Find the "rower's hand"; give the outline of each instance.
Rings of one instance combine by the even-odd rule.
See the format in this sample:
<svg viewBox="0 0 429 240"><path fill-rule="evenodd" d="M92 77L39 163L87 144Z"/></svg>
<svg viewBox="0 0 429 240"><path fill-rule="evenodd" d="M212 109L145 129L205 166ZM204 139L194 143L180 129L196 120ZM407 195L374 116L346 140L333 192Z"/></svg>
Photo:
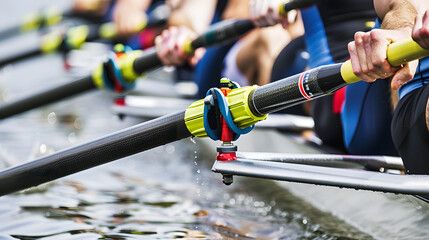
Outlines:
<svg viewBox="0 0 429 240"><path fill-rule="evenodd" d="M349 43L348 48L350 54L353 71L354 74L364 81L368 82L372 82L379 78L383 79L392 76L391 87L395 90L399 89L399 87L413 78L419 61L413 61L398 67L392 67L387 60L387 47L392 43L404 39L408 39L410 36L410 31L406 29L394 30L375 29L369 32L357 32L354 37L355 41Z"/></svg>
<svg viewBox="0 0 429 240"><path fill-rule="evenodd" d="M102 15L107 11L108 7L111 2L111 0L74 0L73 3L73 10L77 12L79 12L92 13L98 15Z"/></svg>
<svg viewBox="0 0 429 240"><path fill-rule="evenodd" d="M424 14L423 16L417 16L415 25L414 26L412 34L412 38L422 47L426 49L429 49L429 10L427 10Z"/></svg>
<svg viewBox="0 0 429 240"><path fill-rule="evenodd" d="M289 1L287 0L251 0L249 3L249 12L250 18L254 23L258 27L263 27L272 26L281 23L284 28L286 28L292 23L296 21L297 11L294 10L287 13L286 16L281 16L279 12L279 6Z"/></svg>
<svg viewBox="0 0 429 240"><path fill-rule="evenodd" d="M188 28L183 26L179 27L172 26L167 29L163 31L160 35L155 38L155 42L158 56L164 65L169 66L181 66L188 62L191 66L195 66L203 56L205 52L205 48L199 48L195 50L193 54L185 54L184 47L187 42L197 37L197 34Z"/></svg>

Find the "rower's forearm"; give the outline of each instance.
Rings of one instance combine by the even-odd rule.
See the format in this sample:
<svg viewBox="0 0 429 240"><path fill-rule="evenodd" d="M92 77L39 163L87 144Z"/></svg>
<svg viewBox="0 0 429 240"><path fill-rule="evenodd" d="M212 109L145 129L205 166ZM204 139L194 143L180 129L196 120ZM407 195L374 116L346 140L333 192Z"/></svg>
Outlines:
<svg viewBox="0 0 429 240"><path fill-rule="evenodd" d="M151 0L117 0L117 4L122 5L126 5L142 11L142 12L147 10L149 7L151 3Z"/></svg>
<svg viewBox="0 0 429 240"><path fill-rule="evenodd" d="M374 5L378 15L382 20L381 28L386 29L396 30L411 31L415 23L416 17L420 17L420 19L429 8L429 1L425 0L374 0Z"/></svg>
<svg viewBox="0 0 429 240"><path fill-rule="evenodd" d="M388 6L389 9L386 13L383 19L381 26L382 29L398 30L405 31L411 33L413 27L415 22L415 19L417 15L417 11L414 5L410 1L406 0L392 0Z"/></svg>
<svg viewBox="0 0 429 240"><path fill-rule="evenodd" d="M168 21L169 25L176 26L185 26L191 29L197 33L202 33L207 29L211 22L215 12L216 4L216 0L183 0L179 3L174 5L173 9Z"/></svg>

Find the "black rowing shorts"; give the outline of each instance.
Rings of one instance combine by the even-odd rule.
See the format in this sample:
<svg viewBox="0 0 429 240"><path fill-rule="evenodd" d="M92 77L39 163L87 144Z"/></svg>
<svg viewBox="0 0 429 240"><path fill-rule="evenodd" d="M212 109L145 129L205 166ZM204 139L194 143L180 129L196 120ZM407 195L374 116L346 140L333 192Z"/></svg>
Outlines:
<svg viewBox="0 0 429 240"><path fill-rule="evenodd" d="M429 132L426 125L425 115L427 102L429 97L429 84L428 84L411 92L404 96L399 102L394 112L391 128L394 143L404 163L407 173L414 174L429 174Z"/></svg>

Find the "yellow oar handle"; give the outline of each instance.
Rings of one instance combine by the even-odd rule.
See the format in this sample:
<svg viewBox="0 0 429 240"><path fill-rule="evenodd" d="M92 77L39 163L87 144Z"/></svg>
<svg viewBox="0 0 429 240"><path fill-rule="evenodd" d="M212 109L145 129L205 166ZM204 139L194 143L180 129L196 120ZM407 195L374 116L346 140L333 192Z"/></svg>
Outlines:
<svg viewBox="0 0 429 240"><path fill-rule="evenodd" d="M393 43L388 47L387 52L387 59L389 63L393 66L399 66L405 63L428 56L429 56L429 50L423 48L416 42L410 38L406 40L400 41ZM342 64L341 71L341 75L346 83L350 84L362 80L354 74L350 60L349 60Z"/></svg>
<svg viewBox="0 0 429 240"><path fill-rule="evenodd" d="M183 47L184 53L188 55L192 55L193 54L195 50L192 45L192 41L191 39L187 39Z"/></svg>

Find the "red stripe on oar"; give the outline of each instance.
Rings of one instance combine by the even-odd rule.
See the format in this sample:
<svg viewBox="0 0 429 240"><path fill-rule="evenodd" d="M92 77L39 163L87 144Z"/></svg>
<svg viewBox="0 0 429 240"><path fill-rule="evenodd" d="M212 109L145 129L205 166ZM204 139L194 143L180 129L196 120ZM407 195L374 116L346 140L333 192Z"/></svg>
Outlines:
<svg viewBox="0 0 429 240"><path fill-rule="evenodd" d="M304 90L303 82L304 76L305 74L306 76L306 72L305 72L303 73L302 73L299 79L298 86L299 84L299 89L301 93L306 99L311 100L311 99L306 93Z"/></svg>

